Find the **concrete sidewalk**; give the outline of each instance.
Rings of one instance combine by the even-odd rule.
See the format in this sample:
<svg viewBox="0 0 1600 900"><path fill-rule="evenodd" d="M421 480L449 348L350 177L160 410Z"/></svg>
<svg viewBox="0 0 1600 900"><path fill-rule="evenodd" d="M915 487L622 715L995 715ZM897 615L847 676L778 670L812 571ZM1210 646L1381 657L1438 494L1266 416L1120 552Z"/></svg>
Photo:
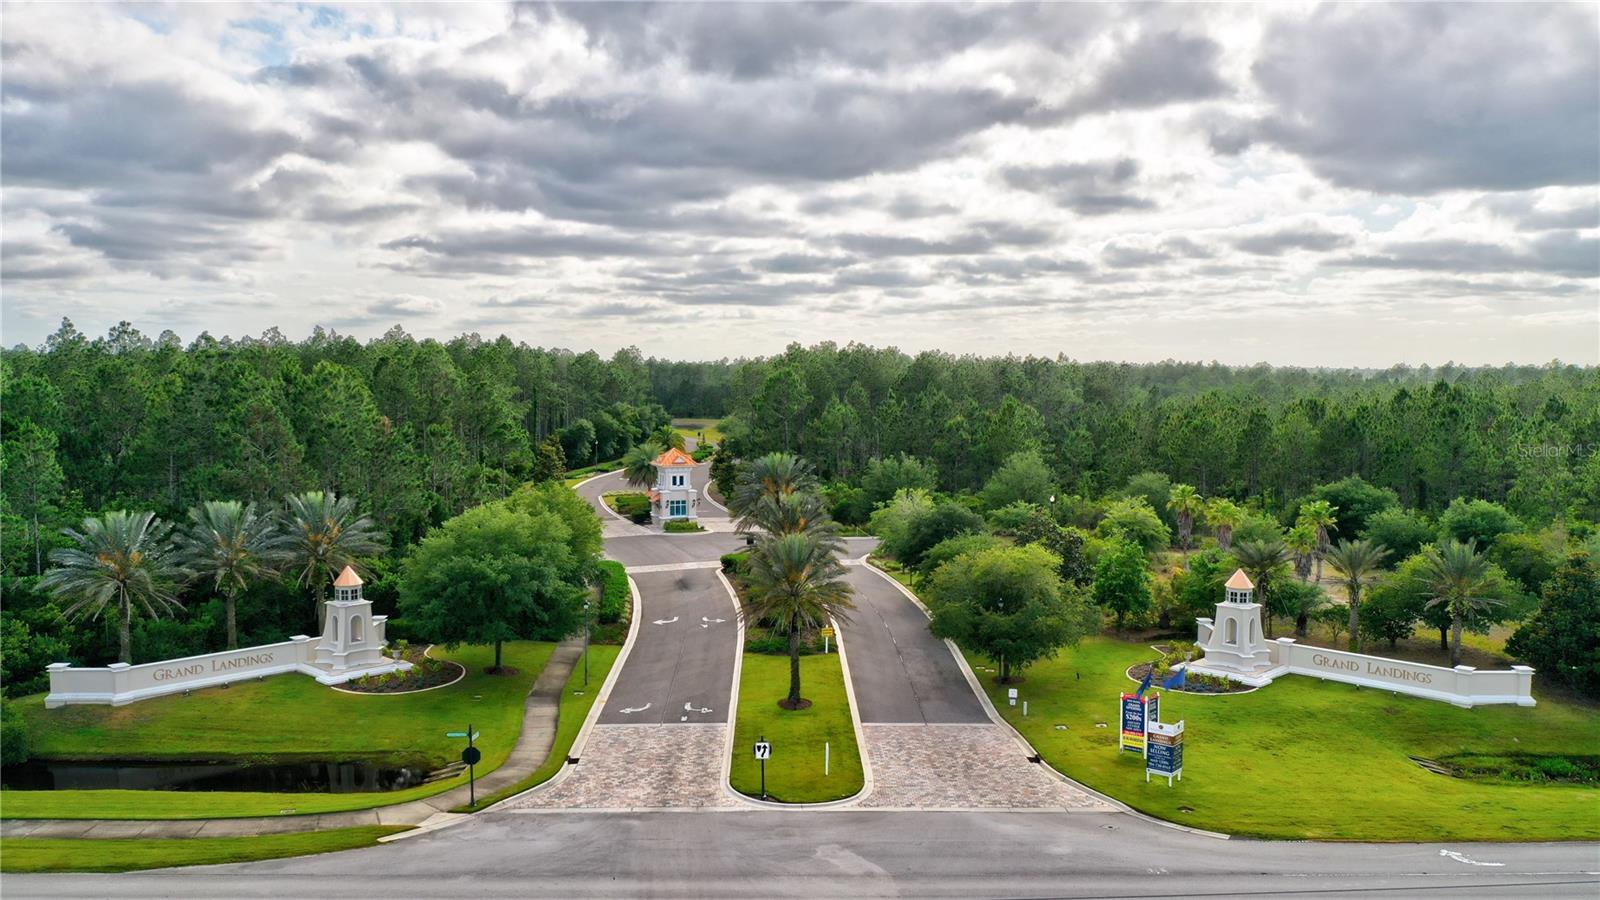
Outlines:
<svg viewBox="0 0 1600 900"><path fill-rule="evenodd" d="M419 825L469 801L469 786L463 786L412 802L346 812L268 817L170 820L110 820L28 819L0 820L0 837L99 838L241 836L309 831L372 825ZM543 765L555 741L561 692L583 653L582 636L559 643L527 695L522 730L506 763L477 780L476 792L479 799L521 780Z"/></svg>

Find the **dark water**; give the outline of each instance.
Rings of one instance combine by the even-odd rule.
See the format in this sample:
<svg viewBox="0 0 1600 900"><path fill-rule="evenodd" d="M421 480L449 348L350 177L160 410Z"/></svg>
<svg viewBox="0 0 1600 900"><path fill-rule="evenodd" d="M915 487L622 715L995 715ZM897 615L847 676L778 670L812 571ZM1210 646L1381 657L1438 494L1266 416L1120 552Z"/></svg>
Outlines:
<svg viewBox="0 0 1600 900"><path fill-rule="evenodd" d="M7 789L30 790L107 789L142 790L346 793L392 791L422 784L428 774L426 769L389 767L362 762L307 762L251 765L195 761L149 762L112 760L92 762L33 760L0 769L0 781Z"/></svg>

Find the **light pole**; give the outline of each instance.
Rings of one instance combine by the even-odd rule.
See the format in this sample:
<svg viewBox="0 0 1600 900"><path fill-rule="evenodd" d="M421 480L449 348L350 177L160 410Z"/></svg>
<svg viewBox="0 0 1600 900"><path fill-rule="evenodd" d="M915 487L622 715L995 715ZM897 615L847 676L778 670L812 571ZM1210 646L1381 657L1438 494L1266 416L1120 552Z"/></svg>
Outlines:
<svg viewBox="0 0 1600 900"><path fill-rule="evenodd" d="M584 688L587 689L589 680L589 667L588 658L592 627L592 622L590 616L590 602L585 600L584 607L585 633L585 643L583 653Z"/></svg>

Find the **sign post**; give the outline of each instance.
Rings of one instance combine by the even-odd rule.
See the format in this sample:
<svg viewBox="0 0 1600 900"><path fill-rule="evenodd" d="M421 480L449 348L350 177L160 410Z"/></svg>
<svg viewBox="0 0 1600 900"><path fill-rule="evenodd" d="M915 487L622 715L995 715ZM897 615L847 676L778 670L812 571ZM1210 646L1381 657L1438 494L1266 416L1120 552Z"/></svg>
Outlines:
<svg viewBox="0 0 1600 900"><path fill-rule="evenodd" d="M825 627L821 629L821 634L824 639L824 653L825 655L829 653L829 642L835 633L834 627Z"/></svg>
<svg viewBox="0 0 1600 900"><path fill-rule="evenodd" d="M1147 753L1147 735L1150 725L1156 722L1159 717L1160 694L1152 692L1149 696L1126 693L1120 694L1119 713L1121 728L1119 745L1122 750L1139 753L1144 757Z"/></svg>
<svg viewBox="0 0 1600 900"><path fill-rule="evenodd" d="M469 770L469 807L475 807L475 764L481 760L481 751L474 746L474 741L481 735L473 729L469 722L466 732L447 732L446 736L458 738L463 737L468 740L468 746L462 751L461 758L462 762L466 764Z"/></svg>
<svg viewBox="0 0 1600 900"><path fill-rule="evenodd" d="M1174 777L1182 781L1184 720L1176 723L1166 724L1155 722L1149 724L1148 751L1146 759L1146 779L1148 784L1151 774L1166 776L1170 788Z"/></svg>
<svg viewBox="0 0 1600 900"><path fill-rule="evenodd" d="M765 763L771 754L771 745L762 735L754 745L754 757L760 762L761 778L761 799L766 801L767 795L765 784Z"/></svg>

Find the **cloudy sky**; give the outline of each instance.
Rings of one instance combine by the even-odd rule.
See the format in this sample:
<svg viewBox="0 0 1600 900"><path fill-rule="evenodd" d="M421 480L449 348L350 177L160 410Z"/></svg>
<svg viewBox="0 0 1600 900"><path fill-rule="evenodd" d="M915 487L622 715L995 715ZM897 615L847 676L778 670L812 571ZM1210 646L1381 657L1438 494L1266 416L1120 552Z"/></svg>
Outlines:
<svg viewBox="0 0 1600 900"><path fill-rule="evenodd" d="M693 358L750 355L818 339L991 354L1014 352L1139 361L1171 358L1320 365L1563 360L1596 363L1600 336L1600 6L1422 4L1237 6L1073 5L148 5L5 4L0 29L3 343L39 343L65 315L95 335L124 318L150 333L241 335L274 326L297 338L318 324L367 338L400 324L415 335L503 334L533 344Z"/></svg>

